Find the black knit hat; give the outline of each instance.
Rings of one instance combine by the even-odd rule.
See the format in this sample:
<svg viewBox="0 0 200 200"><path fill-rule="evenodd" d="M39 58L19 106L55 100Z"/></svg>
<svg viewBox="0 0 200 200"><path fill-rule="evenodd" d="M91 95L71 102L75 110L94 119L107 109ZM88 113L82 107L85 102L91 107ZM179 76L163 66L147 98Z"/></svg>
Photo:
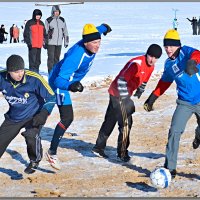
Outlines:
<svg viewBox="0 0 200 200"><path fill-rule="evenodd" d="M159 45L155 44L151 44L147 50L146 54L147 54L158 59L159 58L161 57L162 53L162 49Z"/></svg>
<svg viewBox="0 0 200 200"><path fill-rule="evenodd" d="M9 72L13 72L15 71L24 69L25 65L24 61L22 57L18 55L12 55L7 59L6 64L8 73Z"/></svg>

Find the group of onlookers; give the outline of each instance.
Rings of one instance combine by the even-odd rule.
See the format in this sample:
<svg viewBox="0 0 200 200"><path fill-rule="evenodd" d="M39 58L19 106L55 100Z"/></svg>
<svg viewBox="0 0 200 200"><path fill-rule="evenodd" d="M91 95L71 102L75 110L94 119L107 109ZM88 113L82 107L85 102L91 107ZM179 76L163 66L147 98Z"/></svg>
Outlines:
<svg viewBox="0 0 200 200"><path fill-rule="evenodd" d="M193 19L186 18L191 22L193 33L193 35L197 35L197 31L199 36L200 34L200 16L198 21L196 18L196 17L191 18Z"/></svg>

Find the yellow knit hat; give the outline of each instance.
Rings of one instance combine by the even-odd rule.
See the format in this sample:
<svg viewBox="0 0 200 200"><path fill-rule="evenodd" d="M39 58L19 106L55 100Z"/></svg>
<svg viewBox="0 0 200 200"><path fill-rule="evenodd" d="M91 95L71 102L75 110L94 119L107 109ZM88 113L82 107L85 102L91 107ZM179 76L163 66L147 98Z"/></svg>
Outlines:
<svg viewBox="0 0 200 200"><path fill-rule="evenodd" d="M181 44L179 34L176 30L172 29L171 29L167 31L164 37L164 46L181 46Z"/></svg>
<svg viewBox="0 0 200 200"><path fill-rule="evenodd" d="M82 34L84 43L99 39L101 39L101 36L99 32L96 27L92 24L87 24L83 27L83 31Z"/></svg>

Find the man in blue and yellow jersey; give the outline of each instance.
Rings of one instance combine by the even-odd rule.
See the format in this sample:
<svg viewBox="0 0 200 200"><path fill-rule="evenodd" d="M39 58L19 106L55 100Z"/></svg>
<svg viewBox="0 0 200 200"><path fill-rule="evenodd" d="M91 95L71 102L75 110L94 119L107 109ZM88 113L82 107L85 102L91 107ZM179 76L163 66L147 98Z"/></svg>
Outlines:
<svg viewBox="0 0 200 200"><path fill-rule="evenodd" d="M83 87L80 82L85 76L88 72L99 49L101 41L101 34L105 35L111 31L110 25L104 24L96 27L92 24L86 24L83 28L82 40L79 41L69 49L67 53L65 53L64 57L61 61L54 65L49 76L49 83L56 95L56 99L60 114L61 121L56 126L50 148L46 155L48 160L52 167L56 169L60 169L60 165L57 156L57 150L59 143L65 132L68 127L69 127L73 120L73 113L72 102L70 96L70 92L83 92Z"/></svg>
<svg viewBox="0 0 200 200"><path fill-rule="evenodd" d="M41 143L40 132L42 127L45 123L48 117L52 111L55 104L55 97L54 93L46 81L38 74L29 70L25 70L24 65L25 67L24 61L22 57L18 55L11 55L7 60L6 64L7 70L0 71L0 90L5 98L9 105L9 109L7 113L5 113L5 119L0 128L0 159L10 143L19 133L22 128L25 128L25 131L21 133L25 138L27 146L27 151L30 162L24 172L29 174L34 173L40 162L42 158L42 147Z"/></svg>

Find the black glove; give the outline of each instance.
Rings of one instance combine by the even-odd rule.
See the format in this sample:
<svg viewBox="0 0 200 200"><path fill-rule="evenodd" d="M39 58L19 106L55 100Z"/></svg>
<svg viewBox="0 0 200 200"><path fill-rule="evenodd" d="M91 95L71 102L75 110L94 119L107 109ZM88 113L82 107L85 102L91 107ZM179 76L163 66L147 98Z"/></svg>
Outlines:
<svg viewBox="0 0 200 200"><path fill-rule="evenodd" d="M70 85L69 86L69 90L73 92L82 92L84 88L82 84L78 81L76 82L75 82Z"/></svg>
<svg viewBox="0 0 200 200"><path fill-rule="evenodd" d="M65 48L69 47L68 46L68 44L64 45Z"/></svg>
<svg viewBox="0 0 200 200"><path fill-rule="evenodd" d="M108 35L106 34L112 31L111 27L107 24L103 24L107 29L107 31L103 33L104 36Z"/></svg>
<svg viewBox="0 0 200 200"><path fill-rule="evenodd" d="M189 76L191 76L199 71L197 67L195 66L197 66L197 62L195 60L189 59L186 64L186 68L185 71Z"/></svg>
<svg viewBox="0 0 200 200"><path fill-rule="evenodd" d="M159 96L157 96L152 93L151 94L145 102L143 106L145 110L149 112L153 110L153 105L156 100L158 97Z"/></svg>
<svg viewBox="0 0 200 200"><path fill-rule="evenodd" d="M44 125L46 121L49 114L47 110L46 109L42 109L40 112L33 117L33 124L32 122L33 127L37 127L41 125Z"/></svg>
<svg viewBox="0 0 200 200"><path fill-rule="evenodd" d="M44 49L47 49L48 48L48 44L46 43L44 43L43 46Z"/></svg>
<svg viewBox="0 0 200 200"><path fill-rule="evenodd" d="M147 83L145 82L143 82L137 89L134 95L134 96L138 97L138 100L140 98L145 89Z"/></svg>
<svg viewBox="0 0 200 200"><path fill-rule="evenodd" d="M27 44L29 51L32 49L32 45L30 43L28 46Z"/></svg>

